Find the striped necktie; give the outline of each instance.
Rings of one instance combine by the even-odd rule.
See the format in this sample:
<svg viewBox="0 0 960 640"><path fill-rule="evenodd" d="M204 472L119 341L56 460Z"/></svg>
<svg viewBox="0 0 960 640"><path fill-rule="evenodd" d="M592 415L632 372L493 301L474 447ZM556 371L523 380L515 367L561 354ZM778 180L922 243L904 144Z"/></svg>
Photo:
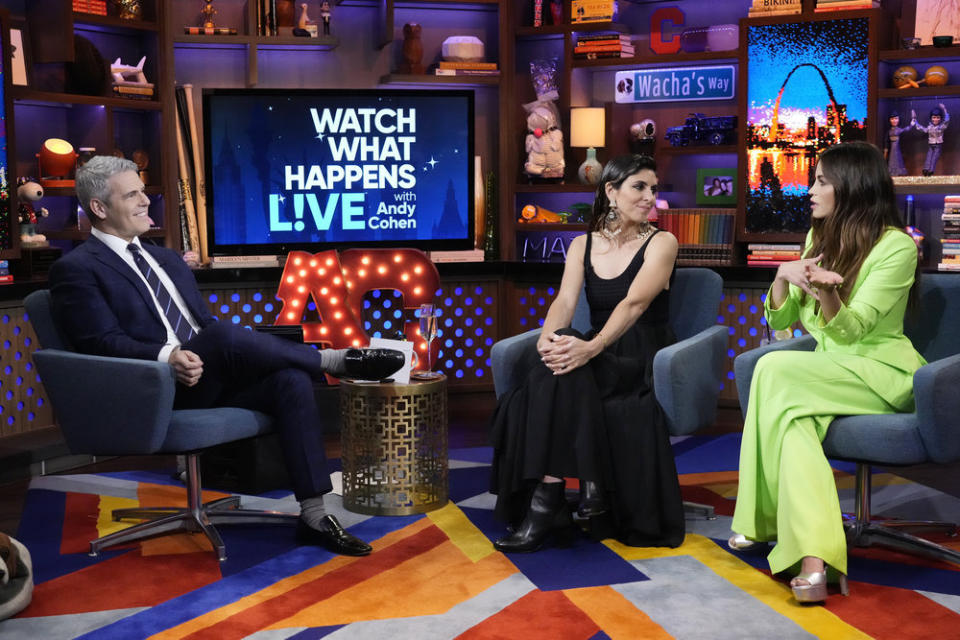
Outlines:
<svg viewBox="0 0 960 640"><path fill-rule="evenodd" d="M126 247L132 254L135 263L144 276L173 330L181 344L185 344L196 334L167 289L160 280L157 273L153 270L143 256L138 245L131 243Z"/></svg>

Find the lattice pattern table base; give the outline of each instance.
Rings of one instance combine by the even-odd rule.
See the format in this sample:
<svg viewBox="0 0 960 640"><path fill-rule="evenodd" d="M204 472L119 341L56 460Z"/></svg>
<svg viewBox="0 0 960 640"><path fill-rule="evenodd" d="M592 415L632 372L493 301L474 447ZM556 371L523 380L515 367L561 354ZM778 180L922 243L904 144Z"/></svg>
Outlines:
<svg viewBox="0 0 960 640"><path fill-rule="evenodd" d="M340 386L343 487L343 504L349 510L372 515L406 515L426 512L444 506L448 499L448 450L446 377L428 381L413 381L409 384L366 384L340 380Z"/></svg>

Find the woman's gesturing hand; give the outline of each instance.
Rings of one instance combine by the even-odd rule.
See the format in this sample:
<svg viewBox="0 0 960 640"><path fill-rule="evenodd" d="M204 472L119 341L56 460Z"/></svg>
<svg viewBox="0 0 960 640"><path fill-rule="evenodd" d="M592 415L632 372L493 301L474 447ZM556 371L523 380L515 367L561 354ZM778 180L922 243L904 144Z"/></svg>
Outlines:
<svg viewBox="0 0 960 640"><path fill-rule="evenodd" d="M819 299L819 294L821 290L834 290L840 287L843 283L843 277L835 272L824 269L818 265L814 264L810 264L805 267L805 275L807 283L815 291L814 295Z"/></svg>
<svg viewBox="0 0 960 640"><path fill-rule="evenodd" d="M813 268L823 271L817 264L822 258L822 254L815 257L795 260L779 265L775 279L783 280L798 287L810 295L816 297L816 293L808 275L809 270Z"/></svg>

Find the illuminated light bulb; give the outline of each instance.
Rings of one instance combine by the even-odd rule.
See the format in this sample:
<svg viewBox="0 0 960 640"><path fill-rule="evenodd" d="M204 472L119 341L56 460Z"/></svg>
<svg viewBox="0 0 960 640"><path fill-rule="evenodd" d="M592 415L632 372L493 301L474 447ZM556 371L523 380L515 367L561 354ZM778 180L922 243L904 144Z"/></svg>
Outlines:
<svg viewBox="0 0 960 640"><path fill-rule="evenodd" d="M342 313L339 311L338 311L334 313L334 318L338 320L342 318Z"/></svg>
<svg viewBox="0 0 960 640"><path fill-rule="evenodd" d="M427 346L426 342L422 342L419 347L421 351L425 351L427 347Z"/></svg>
<svg viewBox="0 0 960 640"><path fill-rule="evenodd" d="M416 295L420 295L422 291L422 287L418 286L414 288L414 294Z"/></svg>
<svg viewBox="0 0 960 640"><path fill-rule="evenodd" d="M361 277L365 277L366 276L366 272L364 269L360 269L357 274Z"/></svg>
<svg viewBox="0 0 960 640"><path fill-rule="evenodd" d="M352 344L355 347L359 347L360 345L360 341L357 339L355 339Z"/></svg>
<svg viewBox="0 0 960 640"><path fill-rule="evenodd" d="M381 265L382 266L378 267L378 272L381 274L385 274L387 271L386 267Z"/></svg>
<svg viewBox="0 0 960 640"><path fill-rule="evenodd" d="M295 266L299 266L301 264L302 260L302 259L298 257L299 258L295 258L294 261Z"/></svg>
<svg viewBox="0 0 960 640"><path fill-rule="evenodd" d="M330 303L334 305L335 305L338 303L338 299L335 297L331 297L329 300Z"/></svg>
<svg viewBox="0 0 960 640"><path fill-rule="evenodd" d="M333 266L334 262L332 258L328 258L326 261L326 265L329 266Z"/></svg>
<svg viewBox="0 0 960 640"><path fill-rule="evenodd" d="M405 273L404 272L401 276L401 280L405 282L407 282L408 281L410 277L409 274Z"/></svg>
<svg viewBox="0 0 960 640"><path fill-rule="evenodd" d="M310 267L316 267L317 265L317 261L314 259L312 259L309 264Z"/></svg>
<svg viewBox="0 0 960 640"><path fill-rule="evenodd" d="M342 281L340 277L335 277L333 280L334 284L338 285L341 284Z"/></svg>
<svg viewBox="0 0 960 640"><path fill-rule="evenodd" d="M369 256L363 256L363 257L361 260L362 264L367 265L370 263L370 259Z"/></svg>
<svg viewBox="0 0 960 640"><path fill-rule="evenodd" d="M291 306L297 307L300 305L300 301L298 300L294 300L292 301L291 302Z"/></svg>
<svg viewBox="0 0 960 640"><path fill-rule="evenodd" d="M322 327L320 328L320 332L322 335L326 335L328 332L328 331L327 327Z"/></svg>
<svg viewBox="0 0 960 640"><path fill-rule="evenodd" d="M349 335L353 332L352 328L348 327L344 329L344 333L345 335Z"/></svg>
<svg viewBox="0 0 960 640"><path fill-rule="evenodd" d="M399 254L395 254L393 260L398 263L402 261L402 255Z"/></svg>
<svg viewBox="0 0 960 640"><path fill-rule="evenodd" d="M303 293L306 291L306 287L302 285L298 287L298 291L299 293Z"/></svg>
<svg viewBox="0 0 960 640"><path fill-rule="evenodd" d="M417 266L414 268L414 272L419 275L420 274L422 273L422 268L421 266Z"/></svg>
<svg viewBox="0 0 960 640"><path fill-rule="evenodd" d="M298 273L298 274L301 278L305 278L307 274L306 270L300 270Z"/></svg>
<svg viewBox="0 0 960 640"><path fill-rule="evenodd" d="M288 313L287 317L289 321L290 320L294 320L296 316L295 315L294 313Z"/></svg>
<svg viewBox="0 0 960 640"><path fill-rule="evenodd" d="M321 295L327 295L329 290L325 287L322 287L320 290Z"/></svg>
<svg viewBox="0 0 960 640"><path fill-rule="evenodd" d="M318 269L317 274L321 276L322 276L326 274L326 270L322 268Z"/></svg>
<svg viewBox="0 0 960 640"><path fill-rule="evenodd" d="M287 279L287 283L293 284L292 283L294 282L294 278L293 276L289 276Z"/></svg>

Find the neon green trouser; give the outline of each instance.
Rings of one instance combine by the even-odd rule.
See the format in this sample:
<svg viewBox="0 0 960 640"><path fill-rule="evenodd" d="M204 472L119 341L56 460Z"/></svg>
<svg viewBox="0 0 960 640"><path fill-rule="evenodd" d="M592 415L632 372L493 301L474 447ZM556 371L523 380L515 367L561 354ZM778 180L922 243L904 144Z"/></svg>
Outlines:
<svg viewBox="0 0 960 640"><path fill-rule="evenodd" d="M832 470L823 451L821 443L833 418L842 415L890 413L912 409L912 375L865 357L840 353L784 351L767 354L759 360L753 375L740 452L739 487L732 530L754 540L777 542L768 557L771 572L778 573L788 569L806 556L817 556L842 573L847 573L846 546L838 497Z"/></svg>

